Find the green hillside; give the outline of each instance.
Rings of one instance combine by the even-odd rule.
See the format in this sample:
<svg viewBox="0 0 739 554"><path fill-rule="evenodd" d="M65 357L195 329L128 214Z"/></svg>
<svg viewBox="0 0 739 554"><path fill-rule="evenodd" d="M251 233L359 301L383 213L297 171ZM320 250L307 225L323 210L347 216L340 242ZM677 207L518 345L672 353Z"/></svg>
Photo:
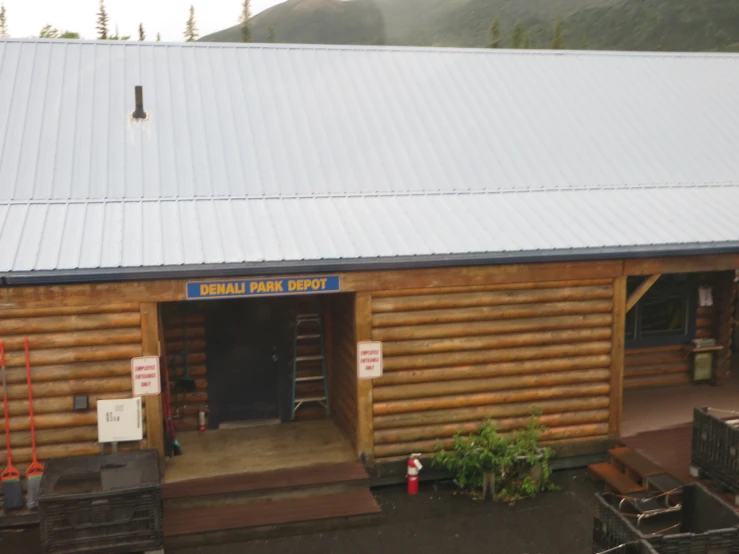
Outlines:
<svg viewBox="0 0 739 554"><path fill-rule="evenodd" d="M279 4L253 17L251 22L253 42L267 42L270 26L274 28L275 42L319 44L359 44L374 45L386 43L383 15L373 0L290 0L282 4ZM242 42L241 24L200 38L201 41L218 42Z"/></svg>
<svg viewBox="0 0 739 554"><path fill-rule="evenodd" d="M252 21L253 41L267 42L269 26L274 28L276 42L341 44L376 44L434 46L484 47L490 44L490 25L495 16L501 19L502 47L510 47L514 24L518 22L529 37L532 47L550 47L557 17L562 17L565 47L613 50L739 51L739 0L377 0L289 0L257 15ZM241 42L241 27L236 26L200 39L210 41Z"/></svg>

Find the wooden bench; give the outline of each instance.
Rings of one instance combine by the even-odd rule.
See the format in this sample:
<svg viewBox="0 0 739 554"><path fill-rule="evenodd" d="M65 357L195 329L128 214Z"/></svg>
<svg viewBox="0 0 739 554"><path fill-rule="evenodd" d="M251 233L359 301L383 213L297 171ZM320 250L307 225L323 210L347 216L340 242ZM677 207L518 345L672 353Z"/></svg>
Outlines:
<svg viewBox="0 0 739 554"><path fill-rule="evenodd" d="M608 452L612 459L615 466L628 476L644 485L646 477L664 474L664 470L636 451L627 447L612 448Z"/></svg>
<svg viewBox="0 0 739 554"><path fill-rule="evenodd" d="M620 471L611 463L605 462L603 463L593 464L588 467L591 473L597 478L605 482L608 487L617 493L626 495L640 492L644 490L642 486Z"/></svg>

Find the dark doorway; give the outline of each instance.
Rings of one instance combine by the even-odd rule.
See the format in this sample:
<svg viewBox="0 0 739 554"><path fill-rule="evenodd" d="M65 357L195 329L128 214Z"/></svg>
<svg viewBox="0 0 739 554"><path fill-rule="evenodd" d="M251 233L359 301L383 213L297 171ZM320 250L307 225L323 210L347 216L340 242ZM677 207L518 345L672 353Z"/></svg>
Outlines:
<svg viewBox="0 0 739 554"><path fill-rule="evenodd" d="M241 421L273 419L280 417L284 403L285 342L289 331L284 311L278 299L216 300L207 306L206 325L206 348L210 414L209 421L211 428L217 428L221 423Z"/></svg>

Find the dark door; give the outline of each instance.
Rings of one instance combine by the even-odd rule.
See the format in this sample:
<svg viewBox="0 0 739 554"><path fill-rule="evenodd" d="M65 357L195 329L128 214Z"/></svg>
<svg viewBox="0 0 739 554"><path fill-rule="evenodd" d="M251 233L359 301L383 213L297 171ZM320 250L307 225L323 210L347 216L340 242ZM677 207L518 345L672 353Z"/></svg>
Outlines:
<svg viewBox="0 0 739 554"><path fill-rule="evenodd" d="M211 427L226 422L278 418L280 414L279 405L279 360L280 330L278 311L266 299L219 301L220 306L214 307L208 315L206 344L209 385L209 402L211 413Z"/></svg>

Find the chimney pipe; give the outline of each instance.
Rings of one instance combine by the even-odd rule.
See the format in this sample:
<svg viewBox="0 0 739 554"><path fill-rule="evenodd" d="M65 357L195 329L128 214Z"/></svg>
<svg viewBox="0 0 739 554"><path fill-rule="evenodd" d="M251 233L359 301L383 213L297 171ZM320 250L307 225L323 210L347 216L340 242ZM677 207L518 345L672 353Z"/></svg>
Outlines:
<svg viewBox="0 0 739 554"><path fill-rule="evenodd" d="M143 105L143 90L142 86L135 86L135 109L131 116L135 119L147 119L148 115L144 110Z"/></svg>

